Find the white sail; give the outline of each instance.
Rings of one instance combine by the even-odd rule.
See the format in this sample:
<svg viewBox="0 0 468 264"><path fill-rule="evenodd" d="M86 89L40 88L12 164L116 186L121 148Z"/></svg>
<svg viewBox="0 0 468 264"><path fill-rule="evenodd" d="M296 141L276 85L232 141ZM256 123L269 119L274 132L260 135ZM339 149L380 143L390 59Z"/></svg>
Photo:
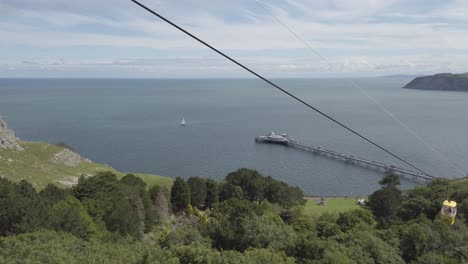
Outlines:
<svg viewBox="0 0 468 264"><path fill-rule="evenodd" d="M181 125L184 126L186 125L186 122L184 118L183 118L181 122Z"/></svg>

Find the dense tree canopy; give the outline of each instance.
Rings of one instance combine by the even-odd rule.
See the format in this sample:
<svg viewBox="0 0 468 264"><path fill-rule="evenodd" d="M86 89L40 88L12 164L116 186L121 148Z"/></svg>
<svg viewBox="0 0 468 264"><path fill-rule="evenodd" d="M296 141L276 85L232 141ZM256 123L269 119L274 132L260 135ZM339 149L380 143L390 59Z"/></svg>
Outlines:
<svg viewBox="0 0 468 264"><path fill-rule="evenodd" d="M277 180L269 176L265 177L256 171L244 168L242 168L234 172L228 174L225 179L227 183L224 188L223 198L225 199L235 195L251 201L259 201L266 200L272 203L276 203L287 208L297 205L301 205L305 204L304 195L303 191L297 187L292 187L285 183Z"/></svg>
<svg viewBox="0 0 468 264"><path fill-rule="evenodd" d="M459 215L453 227L439 218L440 205L450 182L446 180L436 180L427 186L405 191L398 190L399 178L394 176L385 177L380 182L383 187L370 195L368 206L339 213L326 213L319 215L311 215L305 212L303 194L299 189L246 168L230 173L222 182L192 176L186 181L182 178L176 178L170 190L164 186L149 186L137 176L130 174L119 179L112 172L104 172L92 177L81 177L73 189L63 189L50 185L38 192L30 183L23 181L15 183L0 178L0 263L233 263L386 263L390 264L407 263L468 263L468 229L465 222L468 191L464 182L455 186L447 195L459 202Z"/></svg>

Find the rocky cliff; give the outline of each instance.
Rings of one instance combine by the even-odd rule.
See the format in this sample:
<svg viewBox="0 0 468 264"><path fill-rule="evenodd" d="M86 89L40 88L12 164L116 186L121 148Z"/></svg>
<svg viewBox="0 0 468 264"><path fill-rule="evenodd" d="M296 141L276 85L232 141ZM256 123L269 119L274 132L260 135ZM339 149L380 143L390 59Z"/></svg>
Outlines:
<svg viewBox="0 0 468 264"><path fill-rule="evenodd" d="M18 138L15 135L15 134L12 130L8 128L7 124L0 115L0 149L9 149L21 151L25 149L20 145Z"/></svg>
<svg viewBox="0 0 468 264"><path fill-rule="evenodd" d="M468 91L468 73L461 74L442 73L428 76L418 77L414 79L409 83L402 88L416 89L425 90L432 90L455 91Z"/></svg>
<svg viewBox="0 0 468 264"><path fill-rule="evenodd" d="M79 165L83 162L89 163L91 162L89 159L83 158L78 154L68 149L64 149L60 151L54 154L54 155L50 160L51 162L62 165L75 167Z"/></svg>

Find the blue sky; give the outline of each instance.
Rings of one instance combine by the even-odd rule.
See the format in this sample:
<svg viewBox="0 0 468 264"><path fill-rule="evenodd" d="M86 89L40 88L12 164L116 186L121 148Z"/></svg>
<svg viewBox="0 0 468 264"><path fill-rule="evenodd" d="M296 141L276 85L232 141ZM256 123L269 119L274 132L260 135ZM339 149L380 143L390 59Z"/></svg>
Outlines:
<svg viewBox="0 0 468 264"><path fill-rule="evenodd" d="M255 0L222 1L218 0L140 0L145 4L185 27L197 35L261 73L271 77L313 77L374 76L398 74L428 74L438 72L468 72L468 0L429 1L417 0L258 0L313 47L334 66L333 70L322 59L306 48L261 8ZM249 75L230 63L149 14L128 0L82 0L78 1L60 0L1 0L0 5L0 77L129 77L170 78L217 77L249 77Z"/></svg>

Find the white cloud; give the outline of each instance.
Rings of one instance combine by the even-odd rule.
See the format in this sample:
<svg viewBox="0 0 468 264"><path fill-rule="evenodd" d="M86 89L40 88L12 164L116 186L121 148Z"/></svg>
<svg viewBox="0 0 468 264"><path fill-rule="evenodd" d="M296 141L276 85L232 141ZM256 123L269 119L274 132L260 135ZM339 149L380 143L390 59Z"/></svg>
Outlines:
<svg viewBox="0 0 468 264"><path fill-rule="evenodd" d="M224 60L199 55L208 53L204 47L128 2L119 0L111 9L99 13L105 3L86 0L72 3L68 6L57 0L42 0L38 3L27 0L7 0L0 8L0 13L7 13L0 21L0 33L2 37L0 57L15 69L41 67L44 71L63 67L65 72L80 71L100 66L102 71L129 70L129 74L158 71L168 74L182 73L187 74L223 75L233 68ZM424 15L405 12L401 1L358 0L354 1L336 0L308 1L288 0L284 2L264 2L275 14L334 64L340 73L375 75L376 74L433 71L440 69L466 71L468 42L468 27L452 23L446 19L462 19L467 17L468 3L459 0ZM231 2L208 0L194 2L189 0L173 1L160 0L156 2L145 1L208 42L270 75L311 75L330 74L327 65L313 54L255 4L254 0ZM75 61L69 52L78 47L92 49L115 48L118 53L102 58ZM141 48L155 50L146 58L136 58L132 52ZM192 58L178 56L181 50L194 54ZM415 19L417 21L391 20L399 17ZM45 49L54 49L49 55L39 52ZM30 54L11 57L11 48L18 54ZM51 60L57 62L65 57L65 63L50 64ZM155 63L165 60L163 65ZM20 52L25 48L29 52Z"/></svg>

